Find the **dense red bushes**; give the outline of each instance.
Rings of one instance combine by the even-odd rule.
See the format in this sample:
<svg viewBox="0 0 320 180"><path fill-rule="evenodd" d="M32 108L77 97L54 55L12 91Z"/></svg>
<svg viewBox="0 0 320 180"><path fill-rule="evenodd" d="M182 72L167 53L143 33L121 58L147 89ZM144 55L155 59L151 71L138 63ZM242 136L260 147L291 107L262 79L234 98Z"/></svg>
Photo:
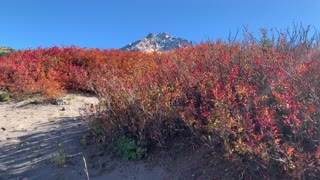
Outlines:
<svg viewBox="0 0 320 180"><path fill-rule="evenodd" d="M39 49L22 51L0 59L0 87L18 95L40 93L49 98L56 98L63 94L65 90L92 91L96 93L104 106L95 117L97 122L104 130L110 139L124 134L149 143L165 144L167 138L173 136L177 131L187 130L211 146L219 145L223 147L227 159L243 163L243 169L250 167L251 171L247 170L248 177L252 171L260 176L281 176L283 172L297 178L312 178L319 177L320 151L319 141L320 115L320 57L319 50L301 45L290 49L286 48L286 41L280 39L278 46L263 46L254 42L245 41L231 45L220 42L204 43L194 47L185 48L165 53L156 53L126 52L118 50L81 49L76 47Z"/></svg>

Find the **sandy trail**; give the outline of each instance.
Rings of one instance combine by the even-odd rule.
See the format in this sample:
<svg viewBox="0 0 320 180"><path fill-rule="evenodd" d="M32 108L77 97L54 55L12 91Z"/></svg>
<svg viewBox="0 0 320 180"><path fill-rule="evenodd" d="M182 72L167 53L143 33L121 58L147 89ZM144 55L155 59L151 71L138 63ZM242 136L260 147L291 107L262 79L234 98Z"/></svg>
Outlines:
<svg viewBox="0 0 320 180"><path fill-rule="evenodd" d="M86 157L88 161L94 161L87 163L93 168L89 168L90 179L176 179L169 176L169 171L158 165L147 164L143 162L128 162L110 157L103 157L96 146L90 147L81 144L81 138L88 130L86 123L79 116L79 108L84 108L86 105L99 103L96 97L74 94L68 94L64 99L67 105L55 105L47 103L41 103L41 98L34 98L19 102L0 102L0 126L6 130L0 132L0 179L63 179L87 179L83 170L84 168L83 157ZM67 156L67 165L63 168L56 167L52 161L52 156L60 151L64 151Z"/></svg>

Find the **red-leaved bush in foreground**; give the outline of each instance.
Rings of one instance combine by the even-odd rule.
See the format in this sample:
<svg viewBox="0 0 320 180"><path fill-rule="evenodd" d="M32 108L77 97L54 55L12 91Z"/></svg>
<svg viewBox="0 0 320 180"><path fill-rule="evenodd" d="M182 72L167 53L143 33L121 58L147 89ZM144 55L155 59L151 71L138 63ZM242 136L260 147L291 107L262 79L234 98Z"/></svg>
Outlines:
<svg viewBox="0 0 320 180"><path fill-rule="evenodd" d="M96 139L112 141L123 135L130 136L147 144L166 145L167 139L182 131L187 131L211 147L222 147L225 157L230 160L236 162L249 179L257 177L274 178L289 176L300 179L320 178L320 148L319 144L320 112L320 53L318 48L303 35L304 41L295 42L296 38L283 34L276 40L269 40L263 30L261 42L254 41L248 36L240 43L227 44L219 41L206 43L169 52L157 53L128 52L117 50L84 49L73 47L39 49L16 52L9 56L0 58L0 87L18 95L41 93L48 98L58 98L67 90L94 92L98 95L102 107L90 108L90 117L104 132Z"/></svg>

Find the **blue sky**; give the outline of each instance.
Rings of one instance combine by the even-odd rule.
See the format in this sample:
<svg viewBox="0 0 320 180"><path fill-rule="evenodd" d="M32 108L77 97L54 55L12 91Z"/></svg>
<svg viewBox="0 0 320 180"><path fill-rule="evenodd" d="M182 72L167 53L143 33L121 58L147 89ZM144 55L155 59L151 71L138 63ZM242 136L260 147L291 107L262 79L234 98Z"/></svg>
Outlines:
<svg viewBox="0 0 320 180"><path fill-rule="evenodd" d="M155 33L166 32L175 37L180 37L197 42L211 40L215 40L220 37L224 40L228 38L229 32L235 34L238 28L242 30L244 24L253 32L258 33L259 28L274 28L283 29L292 26L293 22L313 26L320 30L320 0L314 0L236 0L159 0L155 1L149 0L2 0L0 4L0 15L1 19L0 30L0 46L8 46L17 49L25 49L29 48L76 45L80 47L108 49L113 48L120 48L133 41L143 38L150 32Z"/></svg>

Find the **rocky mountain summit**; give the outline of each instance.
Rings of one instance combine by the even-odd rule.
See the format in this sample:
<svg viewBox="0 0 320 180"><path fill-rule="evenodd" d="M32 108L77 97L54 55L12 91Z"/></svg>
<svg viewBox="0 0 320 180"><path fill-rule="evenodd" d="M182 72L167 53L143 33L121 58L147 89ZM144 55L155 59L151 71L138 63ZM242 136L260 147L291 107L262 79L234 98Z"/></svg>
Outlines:
<svg viewBox="0 0 320 180"><path fill-rule="evenodd" d="M142 39L129 44L122 48L120 49L123 50L136 50L145 52L162 51L169 51L176 48L186 47L187 46L192 45L192 43L187 40L180 38L176 38L169 35L168 33L163 32L155 35L151 33L149 33L146 37Z"/></svg>

